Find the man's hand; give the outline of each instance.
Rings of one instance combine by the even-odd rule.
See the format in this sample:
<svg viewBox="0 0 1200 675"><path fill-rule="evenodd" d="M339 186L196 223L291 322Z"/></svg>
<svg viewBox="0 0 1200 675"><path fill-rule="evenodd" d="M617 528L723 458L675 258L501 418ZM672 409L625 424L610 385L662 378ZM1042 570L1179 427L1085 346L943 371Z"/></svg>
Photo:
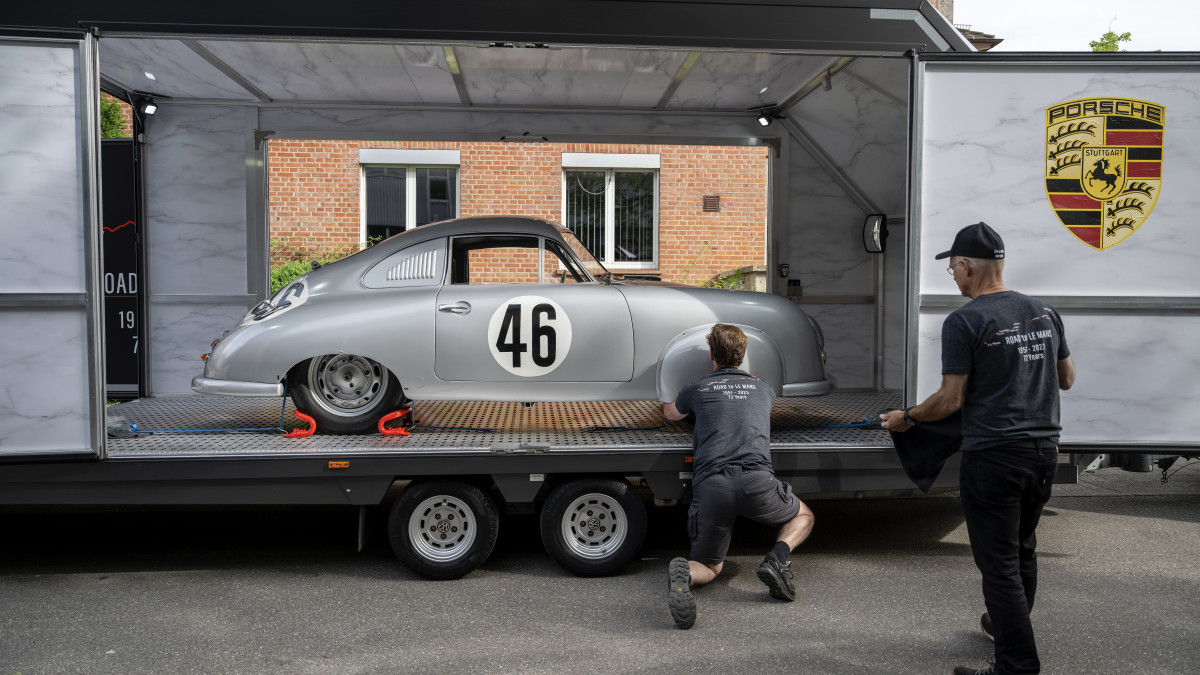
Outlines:
<svg viewBox="0 0 1200 675"><path fill-rule="evenodd" d="M904 410L894 410L880 415L881 422L881 426L886 430L894 432L903 432L909 429L911 426L904 421Z"/></svg>
<svg viewBox="0 0 1200 675"><path fill-rule="evenodd" d="M673 402L663 403L663 413L667 420L674 421L682 420L687 416L680 413Z"/></svg>

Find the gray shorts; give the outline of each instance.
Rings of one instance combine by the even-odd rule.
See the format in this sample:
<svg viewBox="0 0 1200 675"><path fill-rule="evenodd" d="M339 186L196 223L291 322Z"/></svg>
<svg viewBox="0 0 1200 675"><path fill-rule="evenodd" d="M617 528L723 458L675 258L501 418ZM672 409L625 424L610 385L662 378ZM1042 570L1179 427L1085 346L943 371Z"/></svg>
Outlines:
<svg viewBox="0 0 1200 675"><path fill-rule="evenodd" d="M721 563L725 558L730 544L734 522L739 515L766 525L781 525L793 519L800 512L801 504L788 483L780 481L769 471L743 471L739 466L727 466L722 472L709 476L694 486L688 521L688 528L691 545L690 559L710 565Z"/></svg>

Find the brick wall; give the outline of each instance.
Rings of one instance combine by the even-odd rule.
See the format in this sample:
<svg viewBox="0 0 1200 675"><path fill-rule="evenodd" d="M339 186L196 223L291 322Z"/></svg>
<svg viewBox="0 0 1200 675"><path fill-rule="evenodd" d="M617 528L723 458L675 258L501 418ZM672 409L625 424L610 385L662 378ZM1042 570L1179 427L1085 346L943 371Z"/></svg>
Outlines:
<svg viewBox="0 0 1200 675"><path fill-rule="evenodd" d="M271 140L269 146L270 235L273 241L273 263L292 258L298 248L302 257L329 249L354 245L361 239L361 175L357 152L360 148L459 149L459 215L519 215L543 218L557 222L562 221L562 153L647 153L660 155L659 190L659 270L630 270L634 273L660 273L665 280L699 284L721 271L766 262L767 148L688 146L534 143L475 143ZM721 196L721 212L708 214L701 209L704 195Z"/></svg>

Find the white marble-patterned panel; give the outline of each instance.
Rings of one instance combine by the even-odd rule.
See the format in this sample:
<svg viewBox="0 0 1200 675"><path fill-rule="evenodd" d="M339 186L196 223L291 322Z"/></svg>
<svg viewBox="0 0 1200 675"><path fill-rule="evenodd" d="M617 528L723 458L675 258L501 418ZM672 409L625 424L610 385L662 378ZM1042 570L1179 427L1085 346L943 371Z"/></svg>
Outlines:
<svg viewBox="0 0 1200 675"><path fill-rule="evenodd" d="M1199 239L1194 217L1200 208L1200 130L1200 73L1194 68L1097 68L1063 67L1032 70L1016 66L997 71L929 65L926 78L926 116L923 124L921 229L922 288L939 288L943 265L931 263L933 254L946 249L961 226L984 219L1004 236L1007 251L1006 280L1012 286L1036 295L1192 296L1200 286L1200 267L1193 260ZM1104 96L1144 99L1165 107L1163 182L1154 211L1132 236L1109 250L1098 251L1077 240L1058 220L1049 203L1044 182L1046 107L1068 100Z"/></svg>
<svg viewBox="0 0 1200 675"><path fill-rule="evenodd" d="M150 309L153 344L151 369L152 375L151 389L154 395L191 395L191 379L202 374L204 365L199 356L209 352L212 341L223 332L236 326L248 309L246 304L221 304L175 303L153 300Z"/></svg>
<svg viewBox="0 0 1200 675"><path fill-rule="evenodd" d="M646 107L656 105L670 85L686 58L687 53L670 51L645 51L640 54L622 92L618 105L622 107Z"/></svg>
<svg viewBox="0 0 1200 675"><path fill-rule="evenodd" d="M270 107L261 110L259 127L295 135L310 134L390 134L411 138L434 134L454 138L467 138L471 135L501 136L522 134L527 131L557 141L564 135L583 137L634 135L648 137L658 136L655 142L666 142L679 137L730 138L742 143L747 137L759 137L762 132L753 115L722 117L691 115L605 115L563 112L545 114L479 111L430 111L422 112L367 109L315 109Z"/></svg>
<svg viewBox="0 0 1200 675"><path fill-rule="evenodd" d="M941 387L941 328L950 310L925 310L920 313L918 321L917 347L918 351L916 370L916 397L908 402L910 406L925 400Z"/></svg>
<svg viewBox="0 0 1200 675"><path fill-rule="evenodd" d="M789 186L789 249L784 260L790 264L791 278L800 280L805 295L866 295L874 292L871 256L863 249L861 231L864 214L829 176L801 147L793 143L790 149Z"/></svg>
<svg viewBox="0 0 1200 675"><path fill-rule="evenodd" d="M441 48L432 46L402 47L385 44L360 44L225 41L205 41L204 46L274 100L343 101L393 102L403 104L426 103L459 103L459 97Z"/></svg>
<svg viewBox="0 0 1200 675"><path fill-rule="evenodd" d="M0 455L91 450L89 411L86 318L83 311L0 308L0 353L3 357L0 361Z"/></svg>
<svg viewBox="0 0 1200 675"><path fill-rule="evenodd" d="M897 89L906 90L909 62L903 59L857 59L832 78L830 91L819 88L796 105L789 113L817 142L876 205L885 213L903 213L907 199L906 192L908 111L903 102L908 97L902 93L896 101L848 73L853 73L889 93Z"/></svg>
<svg viewBox="0 0 1200 675"><path fill-rule="evenodd" d="M884 374L883 385L885 389L902 391L905 385L906 333L908 306L906 302L907 282L907 250L904 226L891 225L884 255L884 288L883 295L884 317Z"/></svg>
<svg viewBox="0 0 1200 675"><path fill-rule="evenodd" d="M0 44L0 200L0 292L84 292L83 211L80 190L82 180L79 120L76 99L76 51L73 47Z"/></svg>
<svg viewBox="0 0 1200 675"><path fill-rule="evenodd" d="M668 103L667 108L724 108L745 109L776 104L786 96L793 88L809 79L828 61L830 57L783 54L718 52L707 52L699 57Z"/></svg>
<svg viewBox="0 0 1200 675"><path fill-rule="evenodd" d="M145 235L149 264L149 292L153 294L243 294L247 292L246 151L246 118L243 108L231 107L164 105L148 124L144 164L147 226Z"/></svg>
<svg viewBox="0 0 1200 675"><path fill-rule="evenodd" d="M624 99L635 105L654 105L674 74L670 69L671 63L682 62L683 56L667 54L664 58L646 60L646 52L595 48L565 49L513 49L457 47L455 51L464 82L474 105L534 105L611 106Z"/></svg>
<svg viewBox="0 0 1200 675"><path fill-rule="evenodd" d="M1195 347L1200 341L1200 317L1192 315L1158 316L1146 314L1092 314L1068 311L1062 313L1067 338L1078 373L1074 388L1061 393L1063 440L1069 442L1119 443L1124 442L1195 443L1200 436L1200 419L1193 411L1200 398L1200 354ZM920 325L919 402L936 390L940 382L940 330L947 312L923 312Z"/></svg>
<svg viewBox="0 0 1200 675"><path fill-rule="evenodd" d="M827 358L826 368L828 373L836 378L839 389L873 389L874 345L873 340L874 311L871 305L852 305L800 304L801 308L819 323L824 334Z"/></svg>
<svg viewBox="0 0 1200 675"><path fill-rule="evenodd" d="M253 95L212 65L180 40L167 39L105 38L99 41L100 49L99 61L101 74L138 91L159 95L182 98L234 99L254 99Z"/></svg>

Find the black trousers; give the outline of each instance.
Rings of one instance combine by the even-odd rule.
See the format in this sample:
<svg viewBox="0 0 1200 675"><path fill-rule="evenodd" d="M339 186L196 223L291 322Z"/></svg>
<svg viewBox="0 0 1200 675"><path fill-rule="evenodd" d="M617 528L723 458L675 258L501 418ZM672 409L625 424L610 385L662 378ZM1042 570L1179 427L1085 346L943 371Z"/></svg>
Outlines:
<svg viewBox="0 0 1200 675"><path fill-rule="evenodd" d="M995 640L995 665L997 673L1039 673L1040 663L1030 618L1037 587L1036 530L1044 505L1050 499L1057 460L1057 446L1051 442L1026 442L1019 446L1007 446L964 452L960 472L961 498L974 560L982 575L982 588L986 607L992 621Z"/></svg>

